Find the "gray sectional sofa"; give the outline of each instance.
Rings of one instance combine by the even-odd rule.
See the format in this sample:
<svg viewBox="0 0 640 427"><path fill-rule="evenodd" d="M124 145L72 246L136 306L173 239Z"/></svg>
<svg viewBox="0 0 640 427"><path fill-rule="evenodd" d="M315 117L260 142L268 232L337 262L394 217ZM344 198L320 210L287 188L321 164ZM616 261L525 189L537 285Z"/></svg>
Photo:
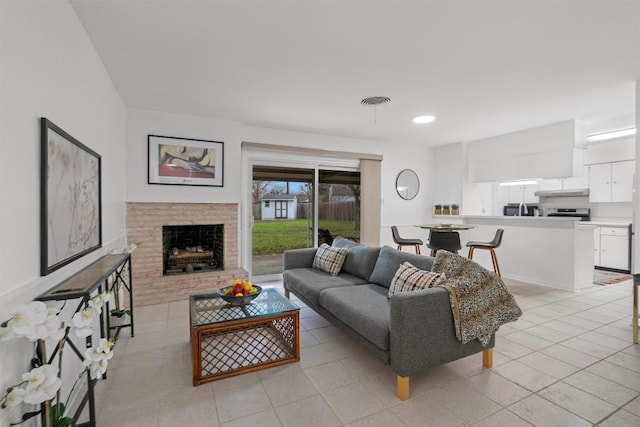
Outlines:
<svg viewBox="0 0 640 427"><path fill-rule="evenodd" d="M285 294L288 298L291 293L348 335L365 346L386 364L390 365L391 369L397 376L397 396L403 400L409 399L409 377L426 369L483 351L483 366L491 367L495 335L485 348L477 339L464 344L457 339L448 291L440 286L418 291L395 293L389 298L388 290L395 273L401 264L406 261L421 269L430 270L434 261L432 257L403 252L389 247L374 247L358 244L341 237L336 237L332 246L349 248L340 274L333 276L312 266L316 248L285 250L283 278Z"/></svg>

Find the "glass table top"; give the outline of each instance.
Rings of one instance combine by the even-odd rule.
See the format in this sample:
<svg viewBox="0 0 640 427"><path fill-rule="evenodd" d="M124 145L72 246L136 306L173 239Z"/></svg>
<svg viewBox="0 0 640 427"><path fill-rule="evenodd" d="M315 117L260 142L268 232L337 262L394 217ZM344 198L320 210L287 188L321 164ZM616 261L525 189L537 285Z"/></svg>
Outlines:
<svg viewBox="0 0 640 427"><path fill-rule="evenodd" d="M194 295L190 296L190 307L192 326L200 326L237 320L255 318L263 316L279 314L300 309L294 304L282 295L276 289L268 288L263 288L262 293L250 303L245 305L236 305L230 304L225 301L216 293Z"/></svg>

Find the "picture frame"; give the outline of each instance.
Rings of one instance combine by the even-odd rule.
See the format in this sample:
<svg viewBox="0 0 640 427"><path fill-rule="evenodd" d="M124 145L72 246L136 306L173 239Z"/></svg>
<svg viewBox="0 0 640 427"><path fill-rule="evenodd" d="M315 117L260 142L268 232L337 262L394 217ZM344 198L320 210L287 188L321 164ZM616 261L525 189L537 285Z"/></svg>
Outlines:
<svg viewBox="0 0 640 427"><path fill-rule="evenodd" d="M42 277L102 247L102 231L101 156L43 116L40 121L41 130L40 195L41 213L40 217L41 253L40 260Z"/></svg>
<svg viewBox="0 0 640 427"><path fill-rule="evenodd" d="M148 184L203 186L223 187L224 143L217 141L154 135L148 135Z"/></svg>

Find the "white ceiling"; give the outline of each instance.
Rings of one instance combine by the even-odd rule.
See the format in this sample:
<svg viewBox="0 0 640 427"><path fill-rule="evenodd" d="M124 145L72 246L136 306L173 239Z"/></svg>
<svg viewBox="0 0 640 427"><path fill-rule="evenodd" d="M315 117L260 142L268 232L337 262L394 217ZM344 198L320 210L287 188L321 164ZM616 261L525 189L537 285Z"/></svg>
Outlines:
<svg viewBox="0 0 640 427"><path fill-rule="evenodd" d="M591 132L634 125L635 81L640 79L640 0L528 0L461 0L429 1L301 0L279 1L261 0L157 1L71 0L74 7L127 106L235 121L255 126L432 146L481 138L573 118L587 122ZM388 95L392 102L376 109L360 106L361 98ZM426 113L434 114L438 120L428 125L412 125L411 117Z"/></svg>

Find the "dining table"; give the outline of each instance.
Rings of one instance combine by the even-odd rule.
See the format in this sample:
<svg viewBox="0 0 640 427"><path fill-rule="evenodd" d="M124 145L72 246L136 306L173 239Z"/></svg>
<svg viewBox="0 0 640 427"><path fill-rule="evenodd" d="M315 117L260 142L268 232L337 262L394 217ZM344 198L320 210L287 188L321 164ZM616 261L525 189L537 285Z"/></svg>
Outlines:
<svg viewBox="0 0 640 427"><path fill-rule="evenodd" d="M435 256L438 250L444 250L456 253L462 248L459 233L459 231L469 230L475 228L475 225L463 224L433 223L435 224L418 224L416 227L429 230L429 240L427 246L431 251L431 256Z"/></svg>

